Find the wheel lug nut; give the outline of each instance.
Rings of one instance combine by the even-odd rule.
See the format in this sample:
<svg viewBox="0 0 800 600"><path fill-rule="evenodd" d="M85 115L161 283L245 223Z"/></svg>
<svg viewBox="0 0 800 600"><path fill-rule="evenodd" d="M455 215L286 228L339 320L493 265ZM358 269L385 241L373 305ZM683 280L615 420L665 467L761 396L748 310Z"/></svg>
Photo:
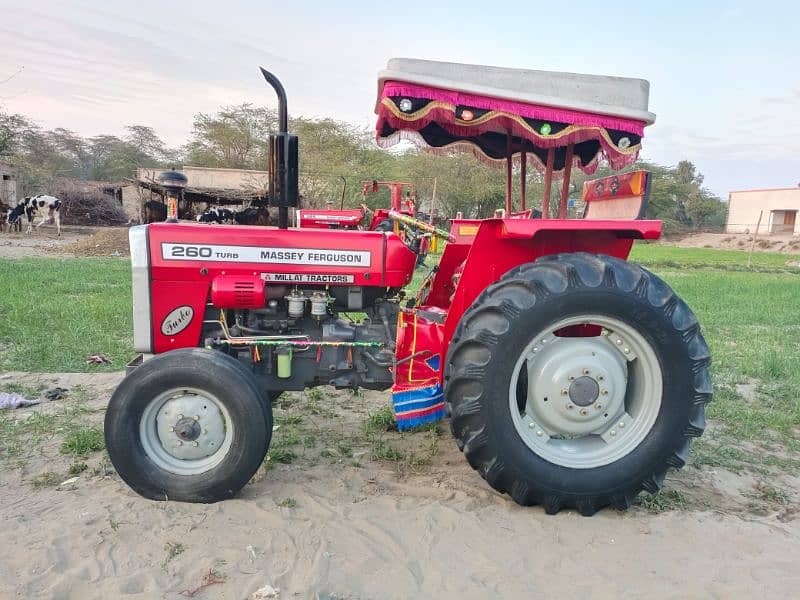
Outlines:
<svg viewBox="0 0 800 600"><path fill-rule="evenodd" d="M571 381L575 380L575 377L571 375L568 378L569 381Z"/></svg>
<svg viewBox="0 0 800 600"><path fill-rule="evenodd" d="M609 393L607 389L603 389L601 393L605 396Z"/></svg>
<svg viewBox="0 0 800 600"><path fill-rule="evenodd" d="M622 345L622 341L621 339L617 339L616 342L617 345Z"/></svg>
<svg viewBox="0 0 800 600"><path fill-rule="evenodd" d="M623 428L625 427L625 423L623 422L619 422L619 428Z"/></svg>
<svg viewBox="0 0 800 600"><path fill-rule="evenodd" d="M184 415L183 414L179 414L178 417L178 419L183 419L184 417Z"/></svg>
<svg viewBox="0 0 800 600"><path fill-rule="evenodd" d="M199 421L200 417L197 415L196 415L192 418L196 421Z"/></svg>
<svg viewBox="0 0 800 600"><path fill-rule="evenodd" d="M626 355L627 354L630 352L629 348L624 348L623 351Z"/></svg>
<svg viewBox="0 0 800 600"><path fill-rule="evenodd" d="M566 389L562 389L561 391L561 395L565 396L568 395L568 390Z"/></svg>
<svg viewBox="0 0 800 600"><path fill-rule="evenodd" d="M590 370L585 368L582 371L583 375L588 375L590 372Z"/></svg>
<svg viewBox="0 0 800 600"><path fill-rule="evenodd" d="M616 436L616 432L615 430L611 430L610 433L611 437Z"/></svg>
<svg viewBox="0 0 800 600"><path fill-rule="evenodd" d="M602 381L604 380L604 376L600 375L598 375L597 378L598 381Z"/></svg>
<svg viewBox="0 0 800 600"><path fill-rule="evenodd" d="M176 431L175 430L175 428L174 427L170 427L169 431L172 432Z"/></svg>
<svg viewBox="0 0 800 600"><path fill-rule="evenodd" d="M543 431L539 430L537 430L536 435L540 437L543 435Z"/></svg>
<svg viewBox="0 0 800 600"><path fill-rule="evenodd" d="M529 424L529 428L534 429L536 426L536 424L532 422L530 423Z"/></svg>
<svg viewBox="0 0 800 600"><path fill-rule="evenodd" d="M176 447L178 447L182 445L182 442L181 441L177 441L175 444Z"/></svg>
<svg viewBox="0 0 800 600"><path fill-rule="evenodd" d="M597 403L596 402L595 407L597 410L601 410L603 407L601 403Z"/></svg>
<svg viewBox="0 0 800 600"><path fill-rule="evenodd" d="M585 408L580 410L580 414L583 416L585 416L589 413L588 412Z"/></svg>
<svg viewBox="0 0 800 600"><path fill-rule="evenodd" d="M571 410L574 408L574 405L570 404L572 403L567 403L566 405L566 409Z"/></svg>
<svg viewBox="0 0 800 600"><path fill-rule="evenodd" d="M198 447L199 446L199 442L198 441L194 441L193 444L194 447Z"/></svg>

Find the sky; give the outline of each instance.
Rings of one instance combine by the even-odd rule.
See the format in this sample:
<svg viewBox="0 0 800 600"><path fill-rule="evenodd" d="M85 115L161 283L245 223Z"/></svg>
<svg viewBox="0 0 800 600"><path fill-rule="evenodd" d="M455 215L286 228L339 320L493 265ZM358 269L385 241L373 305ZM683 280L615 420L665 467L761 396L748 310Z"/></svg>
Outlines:
<svg viewBox="0 0 800 600"><path fill-rule="evenodd" d="M216 1L38 0L27 2L0 0L0 109L22 113L46 128L65 127L86 136L123 133L125 124L151 125L171 145L183 144L191 131L193 114L244 101L275 107L275 97L257 72L260 64L280 77L287 91L292 116L329 117L372 126L377 72L394 56L522 68L635 77L650 80L650 110L657 114L657 123L646 130L643 157L668 166L688 158L705 176L705 185L725 200L730 190L796 186L800 181L800 71L795 64L800 52L800 3L771 1L643 2L590 1L548 2L506 0L502 2L362 1Z"/></svg>

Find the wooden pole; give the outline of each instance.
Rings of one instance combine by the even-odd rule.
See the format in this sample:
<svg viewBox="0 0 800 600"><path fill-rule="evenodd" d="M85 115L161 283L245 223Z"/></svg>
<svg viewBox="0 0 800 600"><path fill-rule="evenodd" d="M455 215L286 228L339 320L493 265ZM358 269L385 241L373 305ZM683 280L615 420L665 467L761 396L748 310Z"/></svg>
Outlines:
<svg viewBox="0 0 800 600"><path fill-rule="evenodd" d="M749 269L751 266L752 256L756 243L760 226L761 221L763 216L763 209L759 215L756 228L748 257L748 263L747 265Z"/></svg>
<svg viewBox="0 0 800 600"><path fill-rule="evenodd" d="M511 133L507 133L507 166L506 173L507 177L506 188L506 194L505 209L507 217L511 213L512 209L512 138Z"/></svg>
<svg viewBox="0 0 800 600"><path fill-rule="evenodd" d="M544 192L542 204L542 219L549 219L549 210L551 189L554 160L554 148L550 148L548 151L547 157L545 177L544 188Z"/></svg>
<svg viewBox="0 0 800 600"><path fill-rule="evenodd" d="M521 151L521 156L520 186L520 203L521 205L520 210L525 212L526 208L526 187L527 183L526 178L526 171L527 155L525 151Z"/></svg>
<svg viewBox="0 0 800 600"><path fill-rule="evenodd" d="M566 219L571 171L574 148L574 144L570 144L567 146L563 176L562 187L559 208L559 219Z"/></svg>

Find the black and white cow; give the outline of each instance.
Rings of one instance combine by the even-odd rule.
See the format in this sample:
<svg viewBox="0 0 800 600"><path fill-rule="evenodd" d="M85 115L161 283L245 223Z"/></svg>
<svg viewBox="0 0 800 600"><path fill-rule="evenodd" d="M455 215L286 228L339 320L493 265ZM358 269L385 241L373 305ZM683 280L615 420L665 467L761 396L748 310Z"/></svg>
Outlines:
<svg viewBox="0 0 800 600"><path fill-rule="evenodd" d="M37 195L39 196L27 197L19 201L17 205L8 214L7 221L9 225L13 225L20 220L24 214L27 219L27 224L26 234L32 233L32 226L34 217L40 211L42 211L41 220L37 225L37 229L49 221L53 220L57 229L57 235L60 236L61 230L60 214L61 200L53 196L47 195ZM46 209L47 213L43 214Z"/></svg>
<svg viewBox="0 0 800 600"><path fill-rule="evenodd" d="M207 210L203 213L197 216L197 222L202 223L215 223L222 224L234 222L235 216L233 212L224 208L212 208Z"/></svg>

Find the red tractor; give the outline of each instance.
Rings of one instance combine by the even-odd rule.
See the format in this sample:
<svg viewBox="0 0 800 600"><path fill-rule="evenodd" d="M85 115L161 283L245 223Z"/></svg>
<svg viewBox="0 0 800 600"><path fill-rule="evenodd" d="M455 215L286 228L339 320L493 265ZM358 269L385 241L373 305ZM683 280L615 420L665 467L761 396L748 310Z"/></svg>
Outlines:
<svg viewBox="0 0 800 600"><path fill-rule="evenodd" d="M296 223L298 227L325 229L365 229L371 231L395 231L417 255L417 267L422 267L430 246L430 232L419 235L415 226L408 227L403 223L391 217L390 213L393 212L410 217L426 216L430 222L430 217L417 212L416 196L413 184L393 181L389 182L373 180L362 182L362 194L365 198L370 193L377 193L382 186L390 189L390 208L369 209L363 202L360 209L344 209L344 188L342 193L341 204L338 210L330 208L295 210Z"/></svg>
<svg viewBox="0 0 800 600"><path fill-rule="evenodd" d="M368 194L378 192L381 187L387 187L390 191L390 208L371 210L364 204L358 209L344 209L344 189L341 198L341 204L339 210L328 207L324 209L299 209L295 211L296 223L298 227L325 229L358 229L363 228L372 231L384 230L388 231L397 229L389 215L390 210L414 217L416 213L416 197L413 184L401 182L386 182L374 180L362 182L362 194L365 199Z"/></svg>
<svg viewBox="0 0 800 600"><path fill-rule="evenodd" d="M637 171L587 183L582 194L586 205L582 219L566 219L570 172L575 167L591 174L602 156L616 170L636 160L645 126L651 123L647 81L394 59L379 79L377 138L380 145L410 137L447 153L463 147L485 160L506 165L508 180L506 206L498 218L480 220L455 219L447 232L394 210L387 215L417 236L440 235L448 240L442 258L414 299L405 298L403 289L411 280L417 255L396 232L289 228L289 208L297 206L297 138L287 132L286 97L278 79L262 70L279 97L280 132L270 138L270 197L279 207L279 227L207 227L189 223L163 223L131 228L135 349L141 353L111 398L105 422L107 449L119 474L136 492L151 499L211 502L232 497L255 474L269 446L272 429L271 401L282 392L323 385L391 391L398 428L405 430L449 416L452 433L471 466L494 488L523 505L541 504L549 514L568 506L587 516L606 505L625 510L640 491L658 492L668 469L686 464L690 442L704 431L704 407L711 398L710 354L694 314L664 281L626 259L635 239L658 239L662 223L643 218L649 189L649 174ZM545 174L541 219L525 208L525 170L529 162ZM555 176L563 182L560 202L550 210L551 185ZM521 174L520 203L513 211L511 176ZM349 311L364 312L366 319L357 324L339 317Z"/></svg>

